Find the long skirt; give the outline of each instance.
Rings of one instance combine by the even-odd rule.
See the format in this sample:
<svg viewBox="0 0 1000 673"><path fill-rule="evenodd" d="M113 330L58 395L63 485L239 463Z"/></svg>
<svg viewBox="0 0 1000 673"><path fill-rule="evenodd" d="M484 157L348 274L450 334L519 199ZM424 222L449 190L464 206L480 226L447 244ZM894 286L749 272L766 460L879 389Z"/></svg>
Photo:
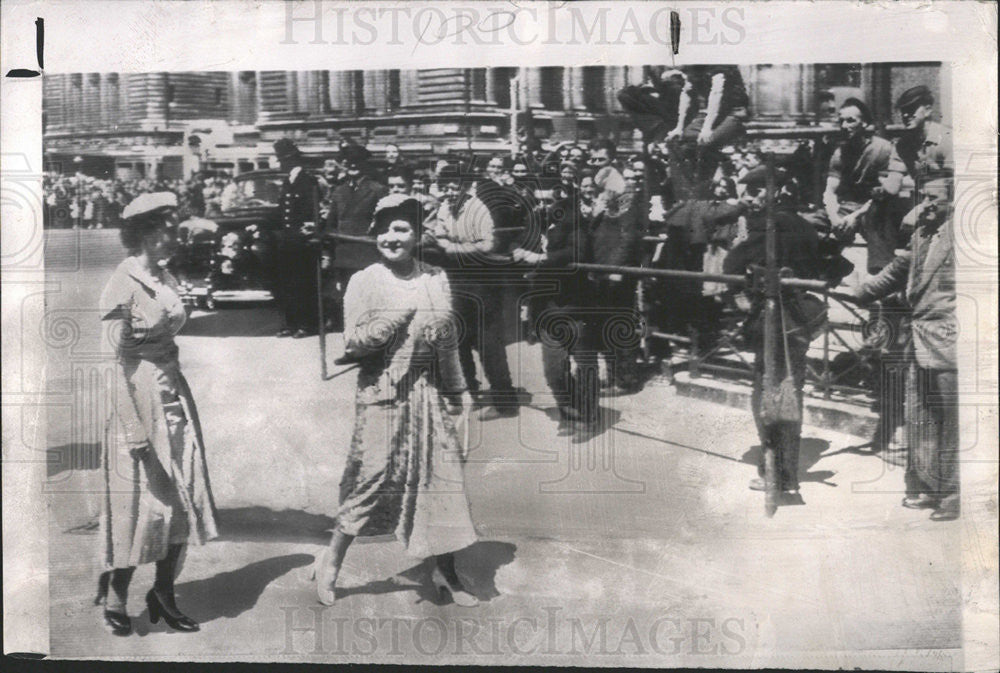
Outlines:
<svg viewBox="0 0 1000 673"><path fill-rule="evenodd" d="M132 373L131 381L135 388L135 404L145 411L141 415L152 446L142 457L134 457L129 453L117 415L113 413L109 419L102 454L101 561L105 568L130 567L161 560L173 544L201 544L217 536L215 508L206 466L204 446L196 409L188 385L175 363L160 367L143 361Z"/></svg>
<svg viewBox="0 0 1000 673"><path fill-rule="evenodd" d="M456 551L475 543L476 535L464 487L463 456L454 421L426 373L421 373L396 399L373 403L363 400L359 390L353 438L340 488L340 507L336 517L338 530L348 535L365 537L394 534L410 556L422 558Z"/></svg>

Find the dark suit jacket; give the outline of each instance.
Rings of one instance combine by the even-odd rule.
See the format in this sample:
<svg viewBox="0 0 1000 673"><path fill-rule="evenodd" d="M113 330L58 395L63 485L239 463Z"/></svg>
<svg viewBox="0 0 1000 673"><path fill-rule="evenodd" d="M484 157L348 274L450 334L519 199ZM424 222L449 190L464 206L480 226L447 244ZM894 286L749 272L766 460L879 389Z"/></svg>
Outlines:
<svg viewBox="0 0 1000 673"><path fill-rule="evenodd" d="M315 176L308 173L303 169L298 173L294 182L290 182L287 175L283 182L278 203L278 210L282 229L293 229L297 232L305 222L313 222L314 226L318 227L317 216L317 204L319 184Z"/></svg>
<svg viewBox="0 0 1000 673"><path fill-rule="evenodd" d="M708 243L719 228L736 221L742 211L741 207L724 201L696 200L686 200L675 205L665 214L665 222L671 232L681 236L688 245L703 245Z"/></svg>
<svg viewBox="0 0 1000 673"><path fill-rule="evenodd" d="M346 182L335 188L331 197L330 210L326 222L325 233L335 232L357 236L366 236L369 230L377 202L388 193L386 187L366 177L362 177L354 188ZM373 245L337 242L334 265L338 268L359 270L379 260L379 254Z"/></svg>
<svg viewBox="0 0 1000 673"><path fill-rule="evenodd" d="M619 210L618 207L611 207L597 216L592 224L591 239L594 262L598 264L626 266L636 265L639 261L641 240L644 220L642 210L644 200L636 195L629 205ZM619 204L624 204L628 197L620 195L617 199Z"/></svg>
<svg viewBox="0 0 1000 673"><path fill-rule="evenodd" d="M778 209L775 213L775 222L777 233L777 262L779 267L789 267L796 278L817 279L823 276L824 262L819 249L819 238L810 222L791 211ZM790 340L807 345L818 328L826 319L826 312L822 302L802 291L783 289L782 295L789 323L784 326ZM743 275L754 265L763 266L766 262L766 242L765 219L762 212L748 215L748 238L735 246L727 255L722 266L724 274ZM754 303L743 329L751 341L762 338L763 332L762 312L764 307L764 296L754 296Z"/></svg>

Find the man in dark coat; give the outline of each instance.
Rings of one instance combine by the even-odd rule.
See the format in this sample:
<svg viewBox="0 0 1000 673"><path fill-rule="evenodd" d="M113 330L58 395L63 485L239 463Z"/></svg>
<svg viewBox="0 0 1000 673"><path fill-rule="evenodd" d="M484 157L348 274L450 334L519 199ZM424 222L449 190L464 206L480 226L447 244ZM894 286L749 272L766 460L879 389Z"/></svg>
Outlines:
<svg viewBox="0 0 1000 673"><path fill-rule="evenodd" d="M274 294L284 316L284 324L276 336L302 338L317 332L317 286L316 271L319 249L309 241L316 235L319 195L319 182L303 168L303 154L291 140L282 137L274 145L275 154L282 169L288 173L282 184L277 208L281 227L276 233L274 276Z"/></svg>
<svg viewBox="0 0 1000 673"><path fill-rule="evenodd" d="M718 233L725 233L736 223L744 208L741 204L730 203L721 190L710 199L689 199L676 202L664 215L663 226L658 233L666 234L667 238L662 248L654 248L650 265L656 268L696 271L704 271L705 252ZM652 293L662 298L662 311L667 324L671 330L682 333L693 326L704 332L717 328L718 312L711 300L706 301L703 295L701 282L670 279L650 283Z"/></svg>
<svg viewBox="0 0 1000 673"><path fill-rule="evenodd" d="M353 144L346 144L341 151L341 164L346 170L346 179L333 190L330 199L330 207L323 233L338 233L356 236L367 236L370 227L377 202L388 193L388 188L364 174L365 165L371 154L363 147ZM335 241L334 268L335 281L341 293L345 290L350 277L356 272L379 260L379 255L374 245Z"/></svg>
<svg viewBox="0 0 1000 673"><path fill-rule="evenodd" d="M764 490L764 450L769 447L775 449L779 474L779 489L783 491L798 491L798 458L802 423L783 422L765 425L761 416L765 361L764 326L765 298L762 293L751 289L748 293L749 313L744 324L743 331L754 350L754 380L751 404L762 447L758 470L760 477L751 481L750 489ZM787 337L790 361L800 408L806 371L806 355L810 342L825 321L825 310L820 299L799 290L781 288L782 318L779 322L777 344L775 381L781 381L788 375L781 328ZM777 265L789 269L794 277L808 279L822 277L823 260L820 254L818 237L812 225L795 213L791 204L776 198L774 218L777 232ZM740 179L746 186L742 200L748 208L748 238L735 246L725 258L723 268L725 274L745 275L753 266L764 266L766 262L766 229L765 190L766 168L758 166Z"/></svg>
<svg viewBox="0 0 1000 673"><path fill-rule="evenodd" d="M532 316L533 327L541 341L543 370L546 381L555 398L560 416L559 435L565 435L577 430L586 431L594 429L599 420L599 370L598 355L600 340L596 330L599 326L588 313L588 306L593 297L593 290L585 272L568 268L574 263L591 261L589 234L581 213L575 191L564 185L562 189L556 188L557 199L542 210L541 216L546 225L544 252L523 244L513 248L512 255L516 261L539 265L532 275L534 282L533 293L541 293L534 297Z"/></svg>

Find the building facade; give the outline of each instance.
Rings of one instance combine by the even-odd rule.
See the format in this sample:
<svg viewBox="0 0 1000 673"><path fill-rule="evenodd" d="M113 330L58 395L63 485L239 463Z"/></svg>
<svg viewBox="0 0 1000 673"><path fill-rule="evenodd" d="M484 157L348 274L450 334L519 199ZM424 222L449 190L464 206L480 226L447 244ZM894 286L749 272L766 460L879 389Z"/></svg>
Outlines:
<svg viewBox="0 0 1000 673"><path fill-rule="evenodd" d="M45 76L43 124L46 161L51 170L123 177L144 176L185 177L196 170L221 169L237 173L269 165L273 140L290 136L307 153L330 156L348 137L377 153L393 142L410 156L439 156L455 152L503 152L528 135L551 141L612 137L627 145L639 145L632 126L617 100L616 93L627 84L639 84L658 70L647 65L523 68L450 68L419 70L198 72L194 73L82 73ZM814 121L819 91L830 91L837 100L854 94L870 102L878 119L892 121L892 101L904 89L921 82L933 90L943 110L951 109L944 69L934 63L885 63L881 64L759 65L741 67L751 100L754 126L793 126Z"/></svg>

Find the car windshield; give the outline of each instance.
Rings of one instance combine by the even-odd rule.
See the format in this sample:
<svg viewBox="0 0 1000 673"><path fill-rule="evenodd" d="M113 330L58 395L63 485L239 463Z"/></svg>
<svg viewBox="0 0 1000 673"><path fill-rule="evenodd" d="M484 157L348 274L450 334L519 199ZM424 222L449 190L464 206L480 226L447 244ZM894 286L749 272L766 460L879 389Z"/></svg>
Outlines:
<svg viewBox="0 0 1000 673"><path fill-rule="evenodd" d="M222 211L226 211L240 208L260 206L276 206L279 199L283 177L279 175L271 176L256 176L245 179L238 179L223 192L222 199ZM232 194L227 198L226 190Z"/></svg>

